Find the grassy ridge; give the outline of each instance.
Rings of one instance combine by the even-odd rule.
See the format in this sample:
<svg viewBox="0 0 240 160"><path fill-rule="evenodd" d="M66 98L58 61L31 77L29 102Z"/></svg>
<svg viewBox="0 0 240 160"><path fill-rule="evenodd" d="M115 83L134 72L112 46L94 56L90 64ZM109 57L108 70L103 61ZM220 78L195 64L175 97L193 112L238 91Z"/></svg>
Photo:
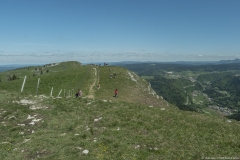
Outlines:
<svg viewBox="0 0 240 160"><path fill-rule="evenodd" d="M132 72L120 67L107 66L105 66L97 68L99 69L100 76L99 81L101 87L98 91L96 88L96 96L98 99L119 100L123 101L130 102L145 104L159 106L165 106L167 103L160 98L158 99L152 95L153 90L150 87L148 90L149 84L149 83L143 79L139 77ZM119 97L117 98L113 97L115 88L119 90ZM112 75L112 78L110 78L110 74L114 75L115 72L117 74L116 78L115 79Z"/></svg>
<svg viewBox="0 0 240 160"><path fill-rule="evenodd" d="M0 159L95 159L141 159L145 160L158 159L200 159L203 157L235 157L240 156L240 123L234 120L230 122L225 118L213 116L210 114L203 114L181 111L171 106L167 106L167 102L152 95L153 92L148 83L133 73L122 68L106 66L98 67L100 78L94 74L96 66L82 66L75 62L66 62L52 67L49 73L45 73L36 77L32 77L28 79L23 93L19 95L20 89L15 89L21 86L23 79L6 82L0 82L0 135L2 138L0 141ZM80 87L83 91L83 97L79 98L70 97L66 98L49 98L50 88L54 85L54 97L56 97L60 89L69 88L78 88L81 81ZM34 96L36 83L39 76L41 78L39 94L46 94L49 97L38 96ZM119 88L119 98L113 98L113 90ZM20 105L21 100L28 100L34 104ZM28 70L23 74L20 69L16 74L27 75ZM89 150L89 155L82 154L85 149ZM110 74L117 74L116 78L110 78ZM101 89L97 89L98 79L101 85ZM89 93L90 88L94 83L93 92ZM94 94L93 98L87 98L89 94ZM41 109L32 110L33 107Z"/></svg>
<svg viewBox="0 0 240 160"><path fill-rule="evenodd" d="M52 95L56 97L59 93L62 88L62 92L60 96L64 96L64 88L65 90L65 96L69 90L76 92L78 88L81 88L86 95L89 90L90 80L92 77L91 66L82 66L78 63L74 62L64 62L66 63L61 63L54 66L46 67L42 69L44 73L40 75L40 71L36 71L35 69L40 67L33 67L27 68L5 72L1 73L1 76L7 75L11 75L15 74L20 79L18 80L8 81L4 81L0 83L0 89L14 92L16 91L20 93L23 82L24 76L27 76L26 81L23 92L23 94L30 94L34 95L36 94L38 78L40 78L40 82L38 92L38 94L43 94L49 96L53 86L53 93ZM49 68L49 73L44 72ZM36 73L37 75L33 77L33 73Z"/></svg>

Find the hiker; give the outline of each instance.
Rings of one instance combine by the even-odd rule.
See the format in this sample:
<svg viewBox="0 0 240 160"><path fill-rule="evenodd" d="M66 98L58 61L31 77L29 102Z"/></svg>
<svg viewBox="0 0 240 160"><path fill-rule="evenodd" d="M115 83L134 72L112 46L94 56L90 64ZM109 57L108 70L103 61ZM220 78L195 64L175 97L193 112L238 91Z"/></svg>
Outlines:
<svg viewBox="0 0 240 160"><path fill-rule="evenodd" d="M75 96L77 97L75 98L82 96L82 91L79 89Z"/></svg>
<svg viewBox="0 0 240 160"><path fill-rule="evenodd" d="M82 96L82 92L79 88L78 97Z"/></svg>
<svg viewBox="0 0 240 160"><path fill-rule="evenodd" d="M75 94L76 98L78 97L78 92Z"/></svg>
<svg viewBox="0 0 240 160"><path fill-rule="evenodd" d="M116 89L114 92L115 94L116 99L118 96L118 90Z"/></svg>
<svg viewBox="0 0 240 160"><path fill-rule="evenodd" d="M100 89L100 83L98 83L98 89Z"/></svg>

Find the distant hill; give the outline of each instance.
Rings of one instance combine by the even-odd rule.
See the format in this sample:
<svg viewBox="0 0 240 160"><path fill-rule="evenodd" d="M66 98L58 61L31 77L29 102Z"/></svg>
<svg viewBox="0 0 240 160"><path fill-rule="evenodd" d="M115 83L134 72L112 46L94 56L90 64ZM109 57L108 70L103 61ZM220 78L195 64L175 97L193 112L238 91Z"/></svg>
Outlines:
<svg viewBox="0 0 240 160"><path fill-rule="evenodd" d="M22 65L0 65L0 72L7 71L7 70L11 70L22 67Z"/></svg>
<svg viewBox="0 0 240 160"><path fill-rule="evenodd" d="M0 72L11 70L24 67L31 66L38 66L35 64L11 64L7 65L0 65Z"/></svg>
<svg viewBox="0 0 240 160"><path fill-rule="evenodd" d="M240 59L236 59L232 60L222 60L215 63L217 64L223 64L236 63L240 63Z"/></svg>

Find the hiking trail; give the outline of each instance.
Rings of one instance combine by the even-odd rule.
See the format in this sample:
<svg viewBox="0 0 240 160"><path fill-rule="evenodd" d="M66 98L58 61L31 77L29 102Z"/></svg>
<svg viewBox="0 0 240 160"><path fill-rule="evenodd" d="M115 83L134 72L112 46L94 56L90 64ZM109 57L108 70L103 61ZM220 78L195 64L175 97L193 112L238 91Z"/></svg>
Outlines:
<svg viewBox="0 0 240 160"><path fill-rule="evenodd" d="M97 68L93 68L94 72L93 76L94 80L94 81L90 87L89 90L89 95L88 93L87 98L94 98L94 94L95 92L93 88L96 84L97 80Z"/></svg>

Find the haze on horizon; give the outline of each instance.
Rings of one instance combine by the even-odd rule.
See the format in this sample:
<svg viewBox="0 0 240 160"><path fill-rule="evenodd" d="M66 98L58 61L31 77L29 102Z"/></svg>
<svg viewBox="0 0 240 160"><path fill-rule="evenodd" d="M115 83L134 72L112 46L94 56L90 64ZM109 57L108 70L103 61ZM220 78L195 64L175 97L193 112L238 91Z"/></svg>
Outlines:
<svg viewBox="0 0 240 160"><path fill-rule="evenodd" d="M0 64L42 64L72 60L82 62L107 62L132 61L214 61L240 58L240 12L239 8L240 4L240 0L203 0L199 1L187 0L103 0L33 0L1 0L0 5Z"/></svg>

